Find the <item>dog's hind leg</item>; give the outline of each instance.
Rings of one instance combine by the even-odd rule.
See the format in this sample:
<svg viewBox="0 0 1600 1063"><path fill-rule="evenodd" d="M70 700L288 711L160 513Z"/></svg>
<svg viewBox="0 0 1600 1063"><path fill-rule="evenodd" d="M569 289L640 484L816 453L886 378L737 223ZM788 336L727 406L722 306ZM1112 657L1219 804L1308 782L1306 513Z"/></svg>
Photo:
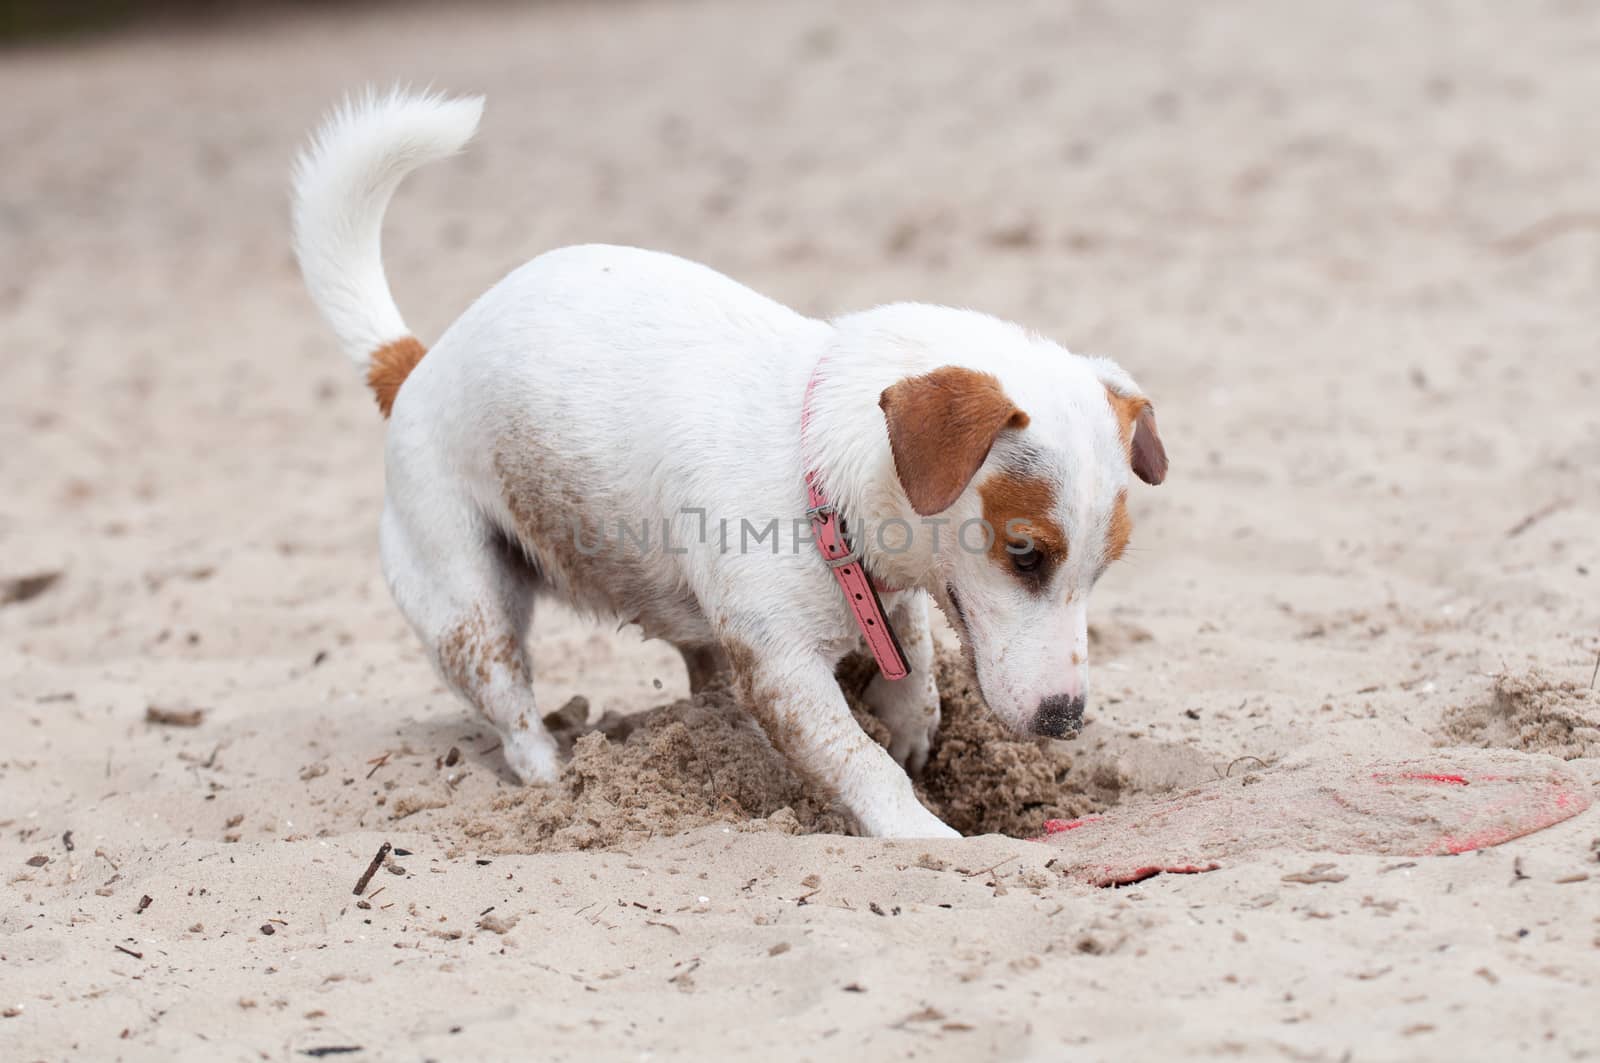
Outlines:
<svg viewBox="0 0 1600 1063"><path fill-rule="evenodd" d="M536 581L526 560L468 506L451 509L432 498L421 520L402 507L386 502L381 529L382 566L393 596L448 685L486 717L500 733L507 765L525 783L554 782L560 772L556 742L540 720L531 683L531 670L524 643L531 618Z"/></svg>
<svg viewBox="0 0 1600 1063"><path fill-rule="evenodd" d="M721 647L713 644L676 644L677 648L683 658L687 672L690 692L695 695L725 677L728 669L728 660Z"/></svg>

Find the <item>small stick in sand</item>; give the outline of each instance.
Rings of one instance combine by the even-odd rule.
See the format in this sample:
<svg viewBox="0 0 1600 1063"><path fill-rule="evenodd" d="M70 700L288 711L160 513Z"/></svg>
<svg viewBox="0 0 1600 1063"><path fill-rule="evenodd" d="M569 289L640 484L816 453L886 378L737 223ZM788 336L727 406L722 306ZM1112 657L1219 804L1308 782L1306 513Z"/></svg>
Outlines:
<svg viewBox="0 0 1600 1063"><path fill-rule="evenodd" d="M1597 652L1595 666L1591 676L1591 681L1588 687L1592 690L1595 688L1597 679L1600 679L1600 652Z"/></svg>
<svg viewBox="0 0 1600 1063"><path fill-rule="evenodd" d="M1253 755L1244 755L1234 759L1227 767L1224 777L1231 777L1231 773L1234 768L1241 763L1248 760L1255 761L1260 767L1264 769L1268 767L1267 762L1261 758Z"/></svg>
<svg viewBox="0 0 1600 1063"><path fill-rule="evenodd" d="M1514 538L1522 534L1537 523L1571 504L1571 500L1566 498L1559 498L1525 517L1505 533L1507 539Z"/></svg>
<svg viewBox="0 0 1600 1063"><path fill-rule="evenodd" d="M48 571L25 576L0 579L0 606L27 601L42 594L60 580L64 574L60 571Z"/></svg>
<svg viewBox="0 0 1600 1063"><path fill-rule="evenodd" d="M385 841L380 847L368 866L358 880L353 891L354 895L361 896L378 870L389 855L392 849L391 843Z"/></svg>
<svg viewBox="0 0 1600 1063"><path fill-rule="evenodd" d="M128 955L136 959L142 959L144 954L127 948L118 944L113 947L118 951Z"/></svg>
<svg viewBox="0 0 1600 1063"><path fill-rule="evenodd" d="M1281 876L1281 880L1287 883L1310 884L1333 883L1344 881L1348 876L1335 870L1336 865L1332 863L1319 863L1313 865L1309 870Z"/></svg>
<svg viewBox="0 0 1600 1063"><path fill-rule="evenodd" d="M1000 867L1017 859L1014 855L1003 860L986 868L974 871L962 871L964 878L972 878L991 873Z"/></svg>
<svg viewBox="0 0 1600 1063"><path fill-rule="evenodd" d="M195 708L178 709L154 705L148 705L146 712L146 723L189 728L198 727L204 719L205 709Z"/></svg>
<svg viewBox="0 0 1600 1063"><path fill-rule="evenodd" d="M384 753L368 762L372 767L366 775L366 779L371 779L376 772L387 763L391 755L390 751L385 751Z"/></svg>
<svg viewBox="0 0 1600 1063"><path fill-rule="evenodd" d="M1600 213L1581 211L1554 214L1540 219L1519 231L1494 241L1493 246L1500 254L1519 255L1527 252L1552 239L1573 232L1589 229L1600 228Z"/></svg>

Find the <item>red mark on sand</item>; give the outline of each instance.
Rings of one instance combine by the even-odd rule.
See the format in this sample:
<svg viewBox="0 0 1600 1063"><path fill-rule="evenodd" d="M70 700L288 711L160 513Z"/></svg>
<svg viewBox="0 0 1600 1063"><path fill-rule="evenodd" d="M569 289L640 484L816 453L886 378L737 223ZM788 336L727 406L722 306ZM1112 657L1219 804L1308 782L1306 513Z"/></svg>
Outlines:
<svg viewBox="0 0 1600 1063"><path fill-rule="evenodd" d="M1054 819L1046 820L1043 824L1044 835L1048 836L1077 829L1095 821L1099 818L1090 816L1072 820L1064 820Z"/></svg>

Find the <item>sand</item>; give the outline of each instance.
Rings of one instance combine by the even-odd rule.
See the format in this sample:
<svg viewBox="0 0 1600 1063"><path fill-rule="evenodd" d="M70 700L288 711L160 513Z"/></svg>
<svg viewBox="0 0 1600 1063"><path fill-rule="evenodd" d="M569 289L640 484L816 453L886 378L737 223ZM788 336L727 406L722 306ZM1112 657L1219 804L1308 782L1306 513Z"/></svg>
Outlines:
<svg viewBox="0 0 1600 1063"><path fill-rule="evenodd" d="M1052 4L800 5L645 0L635 3L317 9L0 55L0 484L0 1057L170 1059L439 1058L1290 1058L1589 1057L1600 1042L1600 821L1593 809L1508 844L1454 857L1319 848L1279 812L1379 761L1557 774L1589 799L1600 782L1593 672L1600 649L1600 225L1600 12L1587 5ZM941 674L951 722L923 789L974 838L930 844L851 838L826 796L805 791L721 694L691 699L673 651L549 607L534 622L537 692L546 708L636 724L582 736L563 784L547 793L513 787L485 730L437 683L388 597L375 560L383 426L301 291L287 248L285 178L294 148L330 101L357 83L401 79L490 95L481 140L460 160L419 173L392 209L385 253L399 306L428 339L507 269L546 247L593 239L663 248L709 263L809 313L911 297L983 308L1123 361L1157 397L1173 470L1165 486L1133 492L1134 547L1095 592L1092 717L1078 741L1040 748L992 730L951 667ZM1268 794L1220 856L1141 829L1175 801ZM1215 860L1218 870L1093 886L1094 826L1023 841L1050 819L1119 823L1129 859ZM358 901L352 887L385 840L396 848Z"/></svg>

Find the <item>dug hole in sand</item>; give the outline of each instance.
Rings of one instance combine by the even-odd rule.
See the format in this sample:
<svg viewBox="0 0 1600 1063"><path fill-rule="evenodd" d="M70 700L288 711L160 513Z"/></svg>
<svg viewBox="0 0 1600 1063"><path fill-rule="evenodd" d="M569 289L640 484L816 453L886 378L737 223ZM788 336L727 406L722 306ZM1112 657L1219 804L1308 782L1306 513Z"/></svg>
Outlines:
<svg viewBox="0 0 1600 1063"><path fill-rule="evenodd" d="M727 688L715 688L634 716L607 715L591 729L574 717L588 706L577 703L545 719L573 755L557 788L533 787L494 798L489 807L462 821L462 830L479 844L506 852L615 847L716 822L790 833L851 833L851 817L801 780ZM1104 803L1086 793L1074 773L1070 744L1013 737L983 705L963 661L947 651L938 660L942 723L927 767L918 783L918 793L931 810L964 834L1038 835L1049 819L1068 819L1104 808ZM859 724L882 745L888 745L888 732L856 696L873 674L871 659L851 659L841 668L841 682Z"/></svg>

